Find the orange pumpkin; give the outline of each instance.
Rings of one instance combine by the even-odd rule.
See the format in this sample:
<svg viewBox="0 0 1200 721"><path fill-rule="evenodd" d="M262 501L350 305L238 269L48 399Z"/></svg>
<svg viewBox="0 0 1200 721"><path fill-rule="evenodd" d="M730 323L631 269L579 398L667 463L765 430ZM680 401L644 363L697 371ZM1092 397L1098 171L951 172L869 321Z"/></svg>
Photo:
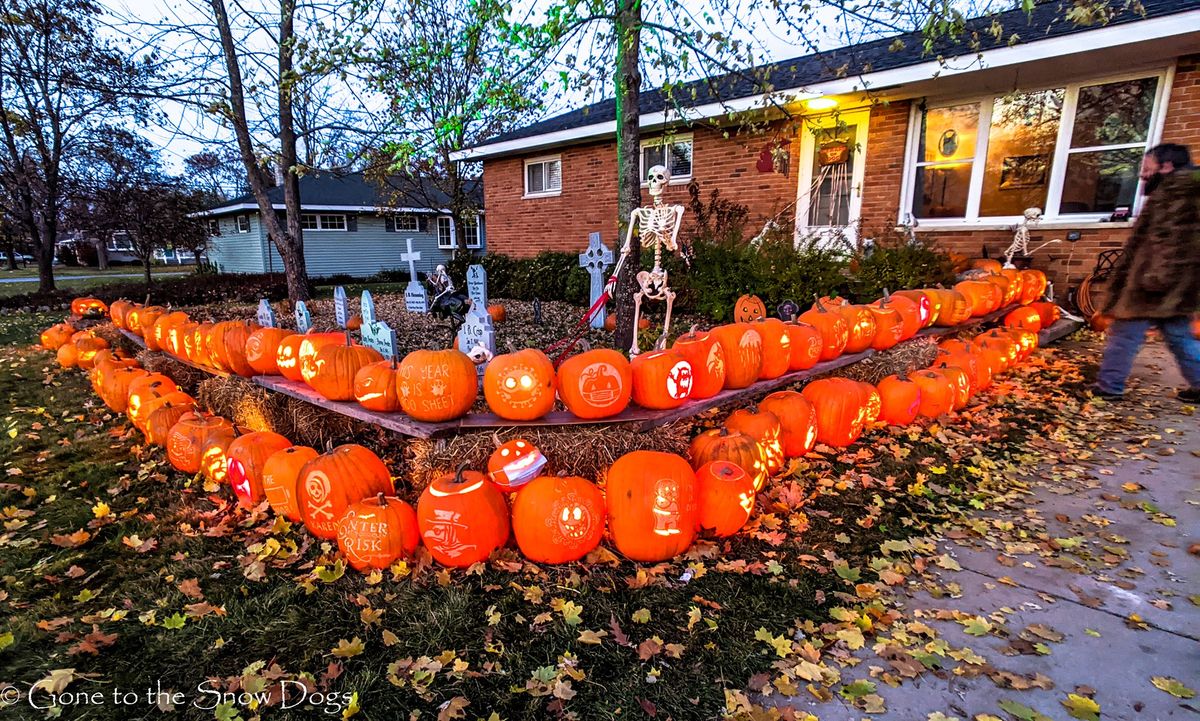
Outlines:
<svg viewBox="0 0 1200 721"><path fill-rule="evenodd" d="M303 380L302 369L300 358L300 348L310 334L295 334L282 338L277 346L276 357L276 367L281 375L288 380L299 382Z"/></svg>
<svg viewBox="0 0 1200 721"><path fill-rule="evenodd" d="M1002 299L1002 294L998 299L995 295L996 287L990 283L980 280L965 280L956 284L954 289L961 293L966 300L972 317L979 317L992 312L998 307L998 301Z"/></svg>
<svg viewBox="0 0 1200 721"><path fill-rule="evenodd" d="M1003 268L1000 272L1008 281L1008 285L1005 292L1004 305L1008 305L1013 303L1019 301L1023 288L1023 277L1020 270L1013 268Z"/></svg>
<svg viewBox="0 0 1200 721"><path fill-rule="evenodd" d="M610 533L617 550L634 561L655 562L667 560L687 550L695 536L697 526L696 485L695 473L685 459L672 454L654 451L634 451L619 458L609 469L606 481Z"/></svg>
<svg viewBox="0 0 1200 721"><path fill-rule="evenodd" d="M693 469L697 469L713 460L725 460L737 465L749 474L756 490L764 485L768 476L768 466L764 450L755 439L748 435L723 427L700 433L691 440L689 452Z"/></svg>
<svg viewBox="0 0 1200 721"><path fill-rule="evenodd" d="M412 557L420 542L416 512L409 504L396 497L389 497L381 493L350 504L338 527L337 540L339 548L352 567L361 572L366 572L373 569L385 569L398 559Z"/></svg>
<svg viewBox="0 0 1200 721"><path fill-rule="evenodd" d="M849 340L850 329L848 323L841 313L828 310L822 302L818 299L813 308L800 315L798 320L814 327L821 333L823 344L820 360L825 361L831 360L839 356L844 350Z"/></svg>
<svg viewBox="0 0 1200 721"><path fill-rule="evenodd" d="M434 559L445 566L463 568L486 560L493 552L507 543L510 531L509 509L502 494L482 473L465 470L465 463L456 473L443 475L429 484L421 495L417 505L418 525L421 537Z"/></svg>
<svg viewBox="0 0 1200 721"><path fill-rule="evenodd" d="M497 356L489 362L485 370L483 384L485 398L489 407L497 416L509 420L528 421L540 418L553 409L555 400L555 371L552 361L539 349L526 349Z"/></svg>
<svg viewBox="0 0 1200 721"><path fill-rule="evenodd" d="M524 439L513 439L499 445L489 458L488 467L488 477L499 489L511 493L537 477L547 463L547 459L535 445Z"/></svg>
<svg viewBox="0 0 1200 721"><path fill-rule="evenodd" d="M1034 302L1028 306L1033 309L1038 313L1041 323L1041 329L1049 328L1061 318L1061 309L1056 303L1048 302Z"/></svg>
<svg viewBox="0 0 1200 721"><path fill-rule="evenodd" d="M673 349L679 352L692 368L692 379L691 398L700 399L710 398L720 392L724 386L727 366L724 348L712 332L699 332L694 325L691 330L678 338L673 345Z"/></svg>
<svg viewBox="0 0 1200 721"><path fill-rule="evenodd" d="M986 258L976 258L971 260L969 266L971 269L982 270L991 273L1000 273L1002 269L1001 263L997 260Z"/></svg>
<svg viewBox="0 0 1200 721"><path fill-rule="evenodd" d="M156 305L149 305L147 306L141 306L131 311L126 317L130 331L144 338L148 335L158 317L168 311L165 307Z"/></svg>
<svg viewBox="0 0 1200 721"><path fill-rule="evenodd" d="M1011 328L1020 328L1029 330L1035 333L1041 332L1042 326L1041 317L1036 308L1027 306L1014 309L1007 314L1004 319L1004 326Z"/></svg>
<svg viewBox="0 0 1200 721"><path fill-rule="evenodd" d="M100 351L109 348L108 342L102 338L98 337L86 337L75 341L70 345L74 346L76 352L75 357L75 365L82 369L89 370L93 367L96 354Z"/></svg>
<svg viewBox="0 0 1200 721"><path fill-rule="evenodd" d="M143 422L143 431L148 444L158 446L167 446L170 438L171 431L185 415L192 414L196 411L195 402L184 394L178 393L179 397L165 398L160 402L153 403L153 408L147 413Z"/></svg>
<svg viewBox="0 0 1200 721"><path fill-rule="evenodd" d="M501 304L491 304L487 306L487 312L494 323L502 323L506 321L507 315L505 306Z"/></svg>
<svg viewBox="0 0 1200 721"><path fill-rule="evenodd" d="M278 360L278 351L280 343L286 338L295 335L294 331L281 328L265 327L253 331L245 341L244 350L245 361L256 375L279 375Z"/></svg>
<svg viewBox="0 0 1200 721"><path fill-rule="evenodd" d="M468 413L478 397L478 378L474 364L468 356L459 350L419 350L409 353L398 365L396 384L401 409L414 419L429 422L438 422L455 419ZM509 372L501 381L506 382L509 377L518 379L517 388L510 393L511 403L516 408L534 412L545 405L545 399L533 392L542 388L537 384L531 389L524 389L520 382L524 375L510 367ZM528 356L522 356L537 371L544 372L546 367L541 361L546 358L538 351L534 351ZM541 377L533 374L539 384ZM553 394L549 392L551 408Z"/></svg>
<svg viewBox="0 0 1200 721"><path fill-rule="evenodd" d="M101 386L99 395L109 409L118 413L123 413L127 411L130 388L132 383L137 380L152 375L147 371L141 368L121 366L103 374L103 378L100 382Z"/></svg>
<svg viewBox="0 0 1200 721"><path fill-rule="evenodd" d="M263 469L267 461L272 455L293 445L286 437L271 431L250 432L234 440L226 450L227 470L226 477L234 491L240 505L250 507L258 505L265 497L263 486Z"/></svg>
<svg viewBox="0 0 1200 721"><path fill-rule="evenodd" d="M757 321L753 324L762 339L762 352L763 358L759 375L759 379L775 379L788 371L791 359L791 350L790 325L777 318L765 318Z"/></svg>
<svg viewBox="0 0 1200 721"><path fill-rule="evenodd" d="M317 355L322 348L331 345L346 345L346 336L344 332L311 332L303 335L298 347L297 360L299 371L299 379L311 384L311 378L317 372L316 359ZM283 372L283 364L277 359L277 364ZM290 377L287 372L282 374L286 377ZM282 342L279 348L283 348Z"/></svg>
<svg viewBox="0 0 1200 721"><path fill-rule="evenodd" d="M306 464L320 455L315 449L305 446L292 446L269 455L262 468L262 485L264 494L272 509L278 514L293 522L302 521L298 495L298 482L300 474Z"/></svg>
<svg viewBox="0 0 1200 721"><path fill-rule="evenodd" d="M574 561L584 557L599 545L605 530L606 507L604 495L596 485L583 478L566 476L540 476L521 488L515 497L512 507L512 530L519 548L525 557L537 563L558 564Z"/></svg>
<svg viewBox="0 0 1200 721"><path fill-rule="evenodd" d="M183 415L169 432L166 442L168 460L175 469L184 473L195 474L201 470L204 455L210 445L224 441L226 445L234 439L236 432L231 422L216 415L195 412Z"/></svg>
<svg viewBox="0 0 1200 721"><path fill-rule="evenodd" d="M145 406L152 401L180 390L171 378L162 374L150 374L134 381L130 385L126 403L126 412L134 426L142 430L145 419L151 409Z"/></svg>
<svg viewBox="0 0 1200 721"><path fill-rule="evenodd" d="M64 322L52 326L42 331L40 335L40 340L41 344L45 349L57 351L60 347L69 342L75 330L74 326Z"/></svg>
<svg viewBox="0 0 1200 721"><path fill-rule="evenodd" d="M904 375L890 375L880 380L876 387L880 397L881 405L879 420L891 425L904 426L910 425L919 412L920 400L920 386Z"/></svg>
<svg viewBox="0 0 1200 721"><path fill-rule="evenodd" d="M918 290L903 290L890 294L891 299L904 298L916 304L918 317L920 321L920 328L930 327L936 322L938 313L933 297L927 291L916 289Z"/></svg>
<svg viewBox="0 0 1200 721"><path fill-rule="evenodd" d="M891 294L885 289L883 298L877 300L870 306L880 310L890 310L896 313L900 322L900 329L898 333L899 341L906 340L916 335L919 330L923 328L929 312L928 299L922 294L919 301L910 296Z"/></svg>
<svg viewBox="0 0 1200 721"><path fill-rule="evenodd" d="M297 482L297 497L302 519L309 531L319 538L332 539L337 537L338 524L352 503L381 494L392 495L394 491L390 473L381 459L368 449L356 444L346 444L318 456L307 462L301 470Z"/></svg>
<svg viewBox="0 0 1200 721"><path fill-rule="evenodd" d="M401 411L400 397L397 390L398 368L392 360L381 360L366 365L359 369L355 375L353 383L353 398L362 406L368 410L387 413Z"/></svg>
<svg viewBox="0 0 1200 721"><path fill-rule="evenodd" d="M807 323L793 322L789 328L790 348L788 370L793 371L806 370L816 365L820 360L823 349L823 339L819 330Z"/></svg>
<svg viewBox="0 0 1200 721"><path fill-rule="evenodd" d="M643 353L634 357L631 363L632 383L632 398L635 403L645 408L656 409L667 409L679 407L690 397L693 380L692 366L681 353L673 349L664 349Z"/></svg>
<svg viewBox="0 0 1200 721"><path fill-rule="evenodd" d="M127 329L126 318L127 314L137 305L127 300L122 299L112 302L109 310L110 318L115 326L121 329Z"/></svg>
<svg viewBox="0 0 1200 721"><path fill-rule="evenodd" d="M862 434L866 416L866 409L861 390L855 381L842 378L826 378L811 382L802 389L802 395L813 404L817 420L817 441L835 447L849 446Z"/></svg>
<svg viewBox="0 0 1200 721"><path fill-rule="evenodd" d="M629 403L633 392L633 378L631 365L622 354L610 349L595 349L570 357L559 366L556 377L558 396L569 411L579 418L588 419L599 419L614 416L625 410Z"/></svg>
<svg viewBox="0 0 1200 721"><path fill-rule="evenodd" d="M788 458L796 458L806 455L814 446L817 432L815 412L812 405L801 393L793 391L779 391L766 396L758 405L760 410L772 413L779 420L781 431L780 437L784 456Z"/></svg>
<svg viewBox="0 0 1200 721"><path fill-rule="evenodd" d="M917 384L920 389L920 400L918 412L922 417L935 418L949 411L953 408L955 396L954 386L947 376L940 372L931 370L922 370L909 375L913 382Z"/></svg>
<svg viewBox="0 0 1200 721"><path fill-rule="evenodd" d="M765 305L757 295L741 295L736 301L733 316L736 323L744 323L753 322L767 316Z"/></svg>
<svg viewBox="0 0 1200 721"><path fill-rule="evenodd" d="M70 309L72 314L85 318L101 318L108 314L108 306L102 301L96 298L90 297L82 297L73 299L70 304Z"/></svg>
<svg viewBox="0 0 1200 721"><path fill-rule="evenodd" d="M971 317L972 308L966 297L959 291L939 288L926 291L935 299L938 309L937 319L935 325L943 327L952 327L963 323Z"/></svg>
<svg viewBox="0 0 1200 721"><path fill-rule="evenodd" d="M872 316L875 324L875 332L870 347L877 351L890 349L906 338L904 322L899 312L891 306L865 305Z"/></svg>
<svg viewBox="0 0 1200 721"><path fill-rule="evenodd" d="M876 333L876 324L873 314L864 306L848 304L839 308L838 312L846 319L848 328L848 337L846 345L842 351L846 353L859 353L871 347Z"/></svg>
<svg viewBox="0 0 1200 721"><path fill-rule="evenodd" d="M319 349L313 361L314 372L306 379L309 385L324 398L334 401L349 401L355 399L355 380L359 371L368 365L382 361L382 355L377 351L369 347L345 344L328 344Z"/></svg>
<svg viewBox="0 0 1200 721"><path fill-rule="evenodd" d="M700 530L704 535L721 538L731 536L743 527L753 512L756 493L752 478L740 467L730 462L717 460L709 462L696 471L697 523Z"/></svg>
<svg viewBox="0 0 1200 721"><path fill-rule="evenodd" d="M762 411L754 407L739 409L730 414L724 425L732 432L746 434L756 441L762 449L766 463L768 475L775 473L783 468L784 456L781 438L782 430L779 418L769 411Z"/></svg>
<svg viewBox="0 0 1200 721"><path fill-rule="evenodd" d="M876 388L871 384L860 381L856 381L859 388L864 406L864 424L869 425L875 423L881 412L881 398Z"/></svg>
<svg viewBox="0 0 1200 721"><path fill-rule="evenodd" d="M966 371L958 366L946 366L935 369L944 375L950 382L954 392L952 410L958 410L964 408L969 402L971 395L970 381Z"/></svg>
<svg viewBox="0 0 1200 721"><path fill-rule="evenodd" d="M171 328L179 325L189 320L187 313L181 311L165 312L156 318L145 335L146 349L154 351L165 351L168 347L169 333Z"/></svg>
<svg viewBox="0 0 1200 721"><path fill-rule="evenodd" d="M1042 271L1034 269L1021 270L1022 289L1020 294L1019 301L1022 305L1027 305L1036 301L1043 297L1047 288L1048 280L1046 276Z"/></svg>
<svg viewBox="0 0 1200 721"><path fill-rule="evenodd" d="M710 332L721 346L725 361L725 377L724 388L729 389L744 388L757 381L760 375L763 362L763 346L762 337L751 323L736 323L719 326Z"/></svg>

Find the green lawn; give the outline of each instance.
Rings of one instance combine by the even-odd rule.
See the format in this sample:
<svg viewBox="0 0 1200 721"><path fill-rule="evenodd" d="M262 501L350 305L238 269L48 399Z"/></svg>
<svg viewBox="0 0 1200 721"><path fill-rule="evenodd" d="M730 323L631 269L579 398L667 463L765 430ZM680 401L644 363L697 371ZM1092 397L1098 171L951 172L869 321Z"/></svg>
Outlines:
<svg viewBox="0 0 1200 721"><path fill-rule="evenodd" d="M54 274L57 287L80 291L92 289L111 283L127 283L133 281L140 281L142 277L142 268L135 266L121 266L102 271L95 268L55 267ZM14 271L0 270L0 281L7 279L21 279L28 282L0 282L0 297L7 297L34 292L38 287L38 274L35 266ZM191 266L176 267L157 266L152 269L152 277L156 278L191 273ZM76 277L98 275L104 277Z"/></svg>

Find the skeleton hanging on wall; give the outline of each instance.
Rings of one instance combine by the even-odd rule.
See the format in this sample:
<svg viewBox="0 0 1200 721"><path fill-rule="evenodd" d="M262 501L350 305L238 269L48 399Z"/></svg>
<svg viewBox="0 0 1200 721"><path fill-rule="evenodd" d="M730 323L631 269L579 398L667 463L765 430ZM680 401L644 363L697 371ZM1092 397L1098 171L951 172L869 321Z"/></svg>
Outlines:
<svg viewBox="0 0 1200 721"><path fill-rule="evenodd" d="M659 348L664 347L668 336L673 302L676 294L669 288L667 273L661 264L663 248L677 254L679 250L678 236L684 210L682 205L665 205L662 196L670 177L668 169L662 165L654 165L648 171L649 192L653 200L653 206L634 209L631 213L626 240L621 252L618 268L622 266L633 250L635 228L642 248L654 248L654 264L650 271L641 271L635 276L639 289L634 295L633 339L630 351L631 358L639 353L638 326L643 300L665 300L666 304L663 333L654 347Z"/></svg>

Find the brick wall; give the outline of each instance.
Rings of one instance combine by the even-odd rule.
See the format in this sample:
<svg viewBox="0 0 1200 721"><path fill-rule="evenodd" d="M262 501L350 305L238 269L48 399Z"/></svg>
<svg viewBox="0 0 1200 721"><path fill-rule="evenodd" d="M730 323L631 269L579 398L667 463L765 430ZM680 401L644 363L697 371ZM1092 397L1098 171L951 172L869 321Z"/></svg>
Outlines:
<svg viewBox="0 0 1200 721"><path fill-rule="evenodd" d="M861 214L863 230L869 234L894 225L898 216L899 195L904 173L905 149L911 104L908 100L874 107L871 112L868 132L866 161Z"/></svg>

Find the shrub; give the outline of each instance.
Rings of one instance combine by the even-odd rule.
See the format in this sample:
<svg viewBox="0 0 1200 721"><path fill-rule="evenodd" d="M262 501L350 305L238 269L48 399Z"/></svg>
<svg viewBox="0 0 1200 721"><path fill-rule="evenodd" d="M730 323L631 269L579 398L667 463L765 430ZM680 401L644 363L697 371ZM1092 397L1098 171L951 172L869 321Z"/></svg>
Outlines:
<svg viewBox="0 0 1200 721"><path fill-rule="evenodd" d="M847 296L859 302L866 302L881 297L884 289L892 290L933 286L939 283L950 285L954 284L955 276L951 260L947 255L921 244L902 244L889 247L877 247L870 253L851 261L848 268Z"/></svg>

